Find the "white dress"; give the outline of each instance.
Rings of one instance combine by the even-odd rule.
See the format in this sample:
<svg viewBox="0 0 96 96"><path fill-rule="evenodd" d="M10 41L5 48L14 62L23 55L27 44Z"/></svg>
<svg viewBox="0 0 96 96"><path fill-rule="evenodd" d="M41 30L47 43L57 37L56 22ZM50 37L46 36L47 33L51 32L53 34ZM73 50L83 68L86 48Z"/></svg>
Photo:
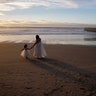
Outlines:
<svg viewBox="0 0 96 96"><path fill-rule="evenodd" d="M24 58L28 58L30 54L30 51L29 50L25 50L25 49L21 52L21 56Z"/></svg>
<svg viewBox="0 0 96 96"><path fill-rule="evenodd" d="M46 52L41 42L39 42L35 45L34 49L33 56L39 58L45 57L46 56Z"/></svg>

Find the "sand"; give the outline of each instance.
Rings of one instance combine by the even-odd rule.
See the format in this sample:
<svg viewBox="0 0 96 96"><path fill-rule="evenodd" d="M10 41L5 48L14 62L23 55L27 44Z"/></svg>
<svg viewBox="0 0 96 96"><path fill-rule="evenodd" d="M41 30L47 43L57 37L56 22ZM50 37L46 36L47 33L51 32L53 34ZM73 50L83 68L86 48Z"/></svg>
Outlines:
<svg viewBox="0 0 96 96"><path fill-rule="evenodd" d="M6 43L0 43L0 96L96 96L96 46L89 46L69 45L44 45L45 48L47 52L47 57L44 59L37 59L32 56L33 50L31 50L31 54L29 59L25 59L20 56L20 51L23 47L24 44ZM32 44L29 44L29 46L30 48Z"/></svg>

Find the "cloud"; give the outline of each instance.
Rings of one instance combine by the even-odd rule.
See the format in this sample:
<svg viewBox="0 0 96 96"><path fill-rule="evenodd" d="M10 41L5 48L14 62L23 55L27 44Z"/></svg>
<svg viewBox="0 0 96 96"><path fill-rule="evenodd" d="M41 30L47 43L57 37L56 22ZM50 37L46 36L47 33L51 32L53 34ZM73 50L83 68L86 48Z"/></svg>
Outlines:
<svg viewBox="0 0 96 96"><path fill-rule="evenodd" d="M23 20L0 20L0 27L77 27L75 26L80 27L81 26L82 27L86 26L85 27L91 26L95 27L96 25L95 23L95 25L91 25L90 23L90 25L86 24L75 23L65 22L61 21L63 22L57 21L51 21L43 20L37 21Z"/></svg>
<svg viewBox="0 0 96 96"><path fill-rule="evenodd" d="M0 0L0 12L3 11L1 12L6 11L12 11L18 9L24 9L29 8L35 6L42 6L46 8L77 8L84 7L84 8L88 7L92 7L96 6L96 0Z"/></svg>
<svg viewBox="0 0 96 96"><path fill-rule="evenodd" d="M12 10L18 7L21 8L30 8L32 6L38 6L51 7L51 8L54 7L58 7L71 8L77 8L78 6L76 3L71 0L15 0L17 1L13 0L7 0L9 1L6 0L5 2L1 0L0 2L1 2L0 6L2 6L0 8L3 10L12 9Z"/></svg>
<svg viewBox="0 0 96 96"><path fill-rule="evenodd" d="M0 16L3 16L4 14L0 12Z"/></svg>
<svg viewBox="0 0 96 96"><path fill-rule="evenodd" d="M35 21L29 20L0 20L0 24L9 24L7 25L13 24L11 25L16 24L54 24L59 23L63 23L65 22L54 21L44 20L40 20L36 21L35 19Z"/></svg>
<svg viewBox="0 0 96 96"><path fill-rule="evenodd" d="M92 7L94 5L96 5L96 0L0 0L0 4L1 2L0 7L0 8L2 11L5 10L9 11L10 9L10 11L13 10L17 9L18 8L23 8L21 9L29 8L33 6L43 6L49 8L59 8L57 7L62 8L60 7L65 8L78 8L83 6L84 7L89 6L87 7L91 6Z"/></svg>
<svg viewBox="0 0 96 96"><path fill-rule="evenodd" d="M0 11L11 11L15 9L14 7L4 4L0 4Z"/></svg>
<svg viewBox="0 0 96 96"><path fill-rule="evenodd" d="M8 25L6 24L10 25L23 24L21 25L26 24L38 24L42 22L42 20L38 21L25 20L0 20L0 24L4 25ZM47 21L46 20L46 22L47 22ZM44 23L44 22L43 21L43 23Z"/></svg>
<svg viewBox="0 0 96 96"><path fill-rule="evenodd" d="M69 0L75 2L78 6L80 8L92 8L96 7L96 0Z"/></svg>
<svg viewBox="0 0 96 96"><path fill-rule="evenodd" d="M78 5L74 2L70 0L54 0L50 2L49 3L50 7L58 7L61 8L59 7L68 8L78 8Z"/></svg>
<svg viewBox="0 0 96 96"><path fill-rule="evenodd" d="M14 6L15 9L19 8L17 9L21 8L19 9L23 8L21 9L29 8L34 5L32 3L24 2L17 2L13 3L5 3L9 6Z"/></svg>
<svg viewBox="0 0 96 96"><path fill-rule="evenodd" d="M0 0L0 12L7 11L13 11L17 9L25 9L35 6L42 6L48 8L59 8L57 7L61 8L59 7L68 8L77 8L78 6L76 3L70 0Z"/></svg>

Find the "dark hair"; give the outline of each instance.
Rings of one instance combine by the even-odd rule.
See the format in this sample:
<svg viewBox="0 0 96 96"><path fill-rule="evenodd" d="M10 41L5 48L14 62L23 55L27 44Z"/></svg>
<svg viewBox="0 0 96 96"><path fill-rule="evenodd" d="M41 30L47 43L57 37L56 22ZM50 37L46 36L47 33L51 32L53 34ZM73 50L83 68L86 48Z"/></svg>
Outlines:
<svg viewBox="0 0 96 96"><path fill-rule="evenodd" d="M27 44L26 45L25 43L24 48L27 48Z"/></svg>
<svg viewBox="0 0 96 96"><path fill-rule="evenodd" d="M40 38L39 37L39 35L36 35L36 39Z"/></svg>

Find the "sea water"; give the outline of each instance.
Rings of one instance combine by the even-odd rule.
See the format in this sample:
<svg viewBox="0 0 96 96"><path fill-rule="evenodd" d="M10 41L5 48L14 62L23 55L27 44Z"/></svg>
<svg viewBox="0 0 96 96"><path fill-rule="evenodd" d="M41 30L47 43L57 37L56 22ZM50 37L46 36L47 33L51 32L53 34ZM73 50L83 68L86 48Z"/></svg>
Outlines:
<svg viewBox="0 0 96 96"><path fill-rule="evenodd" d="M43 43L46 44L65 44L80 45L95 45L96 47L96 33L94 32L88 32L83 29L85 28L77 28L73 27L75 28L68 27L64 28L66 27L51 27L53 28L49 27L35 27L33 28L0 28L0 42L7 42L22 43L34 43L35 41L35 35L38 35L36 34L40 35L40 39L41 38Z"/></svg>

